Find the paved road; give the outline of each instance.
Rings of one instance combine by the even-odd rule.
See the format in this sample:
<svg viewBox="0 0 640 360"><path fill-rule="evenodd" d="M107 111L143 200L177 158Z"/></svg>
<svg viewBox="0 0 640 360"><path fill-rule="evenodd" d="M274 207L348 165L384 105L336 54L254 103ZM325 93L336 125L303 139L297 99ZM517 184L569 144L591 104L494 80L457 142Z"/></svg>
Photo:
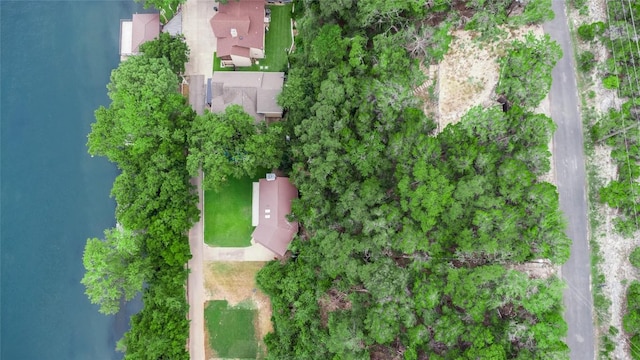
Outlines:
<svg viewBox="0 0 640 360"><path fill-rule="evenodd" d="M200 209L201 213L200 219L189 232L189 240L192 258L188 263L190 271L188 278L188 290L190 329L189 332L189 347L190 359L195 360L205 360L204 323L204 284L203 261L203 218L202 213L203 195L201 187L201 183L202 175L192 179L192 184L196 185L199 196L198 208Z"/></svg>
<svg viewBox="0 0 640 360"><path fill-rule="evenodd" d="M562 276L568 285L564 294L565 316L568 326L567 342L571 350L570 358L574 360L589 360L595 358L595 349L592 298L590 284L590 252L588 242L588 228L584 155L582 125L578 104L574 60L567 20L564 0L553 0L553 9L555 13L555 19L543 25L545 32L561 45L564 55L553 71L553 81L550 93L551 115L558 127L553 140L556 176L560 198L560 207L568 220L567 235L572 239L571 256L562 268Z"/></svg>

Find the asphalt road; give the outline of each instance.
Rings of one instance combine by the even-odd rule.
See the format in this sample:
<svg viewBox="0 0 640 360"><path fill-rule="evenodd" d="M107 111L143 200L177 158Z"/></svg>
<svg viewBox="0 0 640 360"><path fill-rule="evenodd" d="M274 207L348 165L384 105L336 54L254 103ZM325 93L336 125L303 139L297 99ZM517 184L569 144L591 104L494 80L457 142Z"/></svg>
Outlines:
<svg viewBox="0 0 640 360"><path fill-rule="evenodd" d="M571 255L568 261L562 266L562 276L568 285L564 293L565 319L568 325L567 343L571 351L570 356L571 360L584 360L595 359L595 348L592 297L590 283L590 253L588 241L588 227L584 153L583 146L583 137L575 73L575 64L565 9L565 0L552 0L555 19L543 25L545 32L562 47L564 56L559 61L552 73L553 81L549 96L550 102L551 116L558 126L553 141L554 159L558 189L560 197L560 207L568 221L567 234L572 240Z"/></svg>

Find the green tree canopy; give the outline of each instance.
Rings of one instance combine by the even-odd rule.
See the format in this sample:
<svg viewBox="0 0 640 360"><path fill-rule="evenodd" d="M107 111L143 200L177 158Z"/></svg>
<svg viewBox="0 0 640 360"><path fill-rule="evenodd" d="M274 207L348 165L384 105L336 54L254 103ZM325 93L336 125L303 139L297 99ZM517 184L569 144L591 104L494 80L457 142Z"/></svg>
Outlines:
<svg viewBox="0 0 640 360"><path fill-rule="evenodd" d="M81 282L86 286L86 293L91 302L100 306L100 312L107 314L114 314L119 312L121 301L129 301L142 290L144 283L148 278L152 269L148 260L142 250L142 235L135 234L134 232L122 229L111 229L105 231L105 236L103 240L96 238L88 239L84 252L83 261L86 272Z"/></svg>
<svg viewBox="0 0 640 360"><path fill-rule="evenodd" d="M524 41L514 40L506 51L506 55L500 59L501 75L496 90L497 94L504 94L508 100L527 109L535 109L549 91L552 79L551 72L556 63L562 56L562 51L559 45L550 39L549 35L539 38L530 33L525 36Z"/></svg>
<svg viewBox="0 0 640 360"><path fill-rule="evenodd" d="M162 31L157 39L143 43L140 47L140 51L148 58L166 58L173 72L178 75L184 73L185 69L185 65L189 60L189 55L190 51L185 41L184 35L180 34L175 36Z"/></svg>
<svg viewBox="0 0 640 360"><path fill-rule="evenodd" d="M187 158L188 171L195 176L201 167L205 174L203 186L208 189L218 189L230 177L239 178L246 175L252 176L258 168L276 168L281 160L285 139L280 125L276 123L267 126L265 122L256 123L256 120L238 105L233 105L226 108L224 113L213 113L209 112L197 117L193 124L189 138L189 154Z"/></svg>
<svg viewBox="0 0 640 360"><path fill-rule="evenodd" d="M108 108L102 107L95 111L96 122L92 124L92 130L88 137L89 154L105 156L122 169L133 169L137 172L139 168L148 165L161 146L173 147L171 153L178 154L185 149L187 132L191 120L195 114L178 91L178 79L166 58L149 58L145 56L135 56L123 62L111 73L111 81L107 87L112 101Z"/></svg>

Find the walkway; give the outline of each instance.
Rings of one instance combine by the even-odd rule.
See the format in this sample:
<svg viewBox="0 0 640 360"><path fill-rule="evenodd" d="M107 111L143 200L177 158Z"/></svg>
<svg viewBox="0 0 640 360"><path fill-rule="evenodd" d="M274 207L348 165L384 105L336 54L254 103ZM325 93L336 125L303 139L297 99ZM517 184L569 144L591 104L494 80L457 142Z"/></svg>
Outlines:
<svg viewBox="0 0 640 360"><path fill-rule="evenodd" d="M552 4L556 19L544 24L544 30L561 46L564 55L553 70L553 81L550 93L551 107L551 116L558 126L553 141L556 177L560 199L560 207L568 220L567 235L572 239L571 256L562 268L562 276L568 285L564 294L565 316L568 325L567 343L571 351L570 358L574 360L590 360L595 358L595 350L592 297L590 285L590 253L588 238L587 206L582 121L578 105L577 90L575 74L575 64L565 9L565 0L554 0Z"/></svg>
<svg viewBox="0 0 640 360"><path fill-rule="evenodd" d="M192 178L192 182L197 188L199 200L198 207L201 213L200 219L189 232L189 241L192 257L188 263L189 271L187 292L188 290L190 328L189 333L189 346L190 358L193 360L205 360L204 323L204 303L205 299L204 288L203 257L203 218L202 214L203 194L201 187L202 174L196 178Z"/></svg>
<svg viewBox="0 0 640 360"><path fill-rule="evenodd" d="M252 241L252 245L248 247L211 247L207 245L204 245L204 261L270 261L278 256L263 246Z"/></svg>

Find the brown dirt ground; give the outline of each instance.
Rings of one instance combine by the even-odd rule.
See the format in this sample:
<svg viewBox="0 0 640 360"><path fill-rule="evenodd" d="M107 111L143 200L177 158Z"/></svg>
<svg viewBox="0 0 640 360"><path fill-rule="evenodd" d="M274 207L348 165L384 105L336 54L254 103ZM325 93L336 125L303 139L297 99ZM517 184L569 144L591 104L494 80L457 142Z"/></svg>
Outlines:
<svg viewBox="0 0 640 360"><path fill-rule="evenodd" d="M471 107L479 105L486 106L497 106L496 97L494 91L499 78L499 68L497 60L504 52L505 45L512 40L523 38L525 34L532 32L539 37L544 33L540 26L529 26L516 29L506 29L506 36L499 41L491 43L473 40L478 34L470 31L459 30L452 32L453 38L448 52L438 66L423 67L423 71L429 79L415 90L416 95L425 100L425 113L429 116L433 116L438 124L438 132L449 124L458 122L463 114L467 112ZM429 87L433 88L432 94L428 92ZM546 111L544 104L541 110Z"/></svg>
<svg viewBox="0 0 640 360"><path fill-rule="evenodd" d="M204 267L205 289L205 296L207 301L214 300L226 300L230 306L234 306L241 302L249 300L255 305L258 311L258 315L254 321L256 336L261 339L269 332L273 330L271 320L271 316L272 312L269 298L256 287L255 279L256 273L267 263L263 262L229 262L218 261L214 262L205 262ZM208 334L205 329L206 353L206 359L212 359L215 355L208 343ZM259 347L266 353L266 346L260 339Z"/></svg>

